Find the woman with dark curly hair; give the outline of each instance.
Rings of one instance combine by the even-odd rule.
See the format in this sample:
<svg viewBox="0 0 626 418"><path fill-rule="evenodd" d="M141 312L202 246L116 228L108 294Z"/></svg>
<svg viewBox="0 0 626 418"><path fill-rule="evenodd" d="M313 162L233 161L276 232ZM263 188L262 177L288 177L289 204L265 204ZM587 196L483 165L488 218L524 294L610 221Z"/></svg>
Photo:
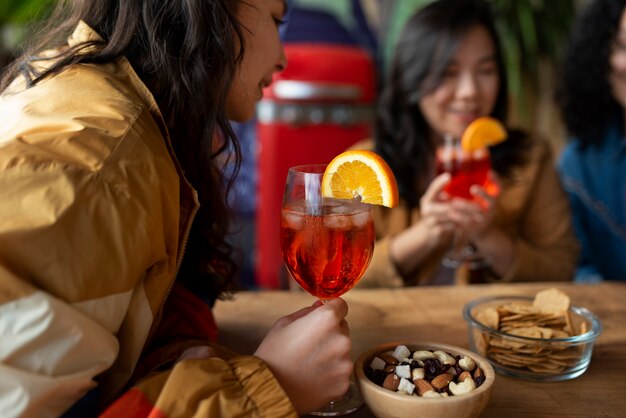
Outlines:
<svg viewBox="0 0 626 418"><path fill-rule="evenodd" d="M238 355L215 344L217 329L210 310L213 300L232 289L235 266L227 240L228 217L221 163L228 148L239 161L239 147L228 120L244 121L252 116L263 89L287 63L277 30L286 12L285 0L134 0L63 0L33 47L5 72L0 87L0 417L94 416L108 406L105 416L168 416L244 416L293 417L321 407L346 391L352 369L349 332L345 320L347 305L340 299L307 307L278 321L253 355Z"/></svg>
<svg viewBox="0 0 626 418"><path fill-rule="evenodd" d="M467 126L478 117L490 115L505 123L507 115L506 71L491 12L486 1L439 0L428 4L411 17L400 35L387 82L380 98L374 148L390 165L398 180L401 202L397 209L377 208L375 223L378 237L372 262L360 286L396 286L449 283L452 277L440 274L442 257L452 244L455 231L463 231L487 265L478 281L550 281L571 279L577 253L566 196L560 187L549 146L544 141L517 130L510 130L508 140L491 148L492 165L501 190L499 196L491 196L480 185L473 186L473 194L486 203L486 209L473 201L446 198L442 192L449 179L447 174L435 176L435 149L447 133L459 138ZM466 280L466 275L457 274L457 280Z"/></svg>
<svg viewBox="0 0 626 418"><path fill-rule="evenodd" d="M626 0L593 0L580 15L574 27L564 62L560 101L563 117L571 140L563 151L559 167L563 185L570 198L575 230L581 246L581 253L575 278L579 281L626 280L626 151L625 128L626 90Z"/></svg>

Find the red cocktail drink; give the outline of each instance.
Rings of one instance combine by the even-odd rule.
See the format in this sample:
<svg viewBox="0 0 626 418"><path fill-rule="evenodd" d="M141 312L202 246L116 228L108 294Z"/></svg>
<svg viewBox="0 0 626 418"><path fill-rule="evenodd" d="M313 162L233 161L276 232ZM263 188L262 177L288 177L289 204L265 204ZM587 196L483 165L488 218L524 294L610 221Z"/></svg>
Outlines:
<svg viewBox="0 0 626 418"><path fill-rule="evenodd" d="M457 197L469 200L474 200L474 196L470 192L471 186L478 185L486 188L490 185L489 176L489 171L491 167L488 150L486 148L477 150L470 152L462 150L454 140L447 138L445 144L437 149L436 168L438 174L446 172L451 174L451 180L443 190L452 197Z"/></svg>
<svg viewBox="0 0 626 418"><path fill-rule="evenodd" d="M320 207L320 213L308 213L306 201L291 202L282 209L281 220L280 238L284 262L295 281L305 290L314 296L324 300L340 296L356 285L370 262L374 244L374 229L372 212L368 205L344 200L327 199Z"/></svg>

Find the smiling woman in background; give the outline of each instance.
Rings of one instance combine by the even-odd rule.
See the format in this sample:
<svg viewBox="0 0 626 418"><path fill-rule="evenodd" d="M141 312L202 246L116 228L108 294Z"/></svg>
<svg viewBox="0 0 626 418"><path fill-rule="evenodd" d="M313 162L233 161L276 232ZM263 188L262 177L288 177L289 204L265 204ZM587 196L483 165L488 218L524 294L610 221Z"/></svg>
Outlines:
<svg viewBox="0 0 626 418"><path fill-rule="evenodd" d="M576 233L581 245L581 254L576 275L576 281L586 282L604 280L626 280L626 141L625 137L626 85L626 0L593 0L581 14L574 28L564 63L561 96L562 113L568 132L572 137L562 154L560 168L563 185L570 199Z"/></svg>
<svg viewBox="0 0 626 418"><path fill-rule="evenodd" d="M400 35L388 78L380 98L374 143L357 144L355 148L374 148L390 165L398 181L401 205L395 209L375 208L377 237L373 261L359 286L399 286L449 283L451 278L441 274L441 261L452 242L455 231L462 230L488 265L481 273L480 281L544 281L571 280L577 253L567 200L560 186L549 147L546 142L518 130L509 129L509 139L490 149L494 177L500 185L500 196L492 196L482 187L474 185L473 194L485 203L485 208L470 200L448 199L442 192L449 179L446 174L435 176L435 150L447 133L460 138L469 123L482 116L491 116L506 124L508 99L505 68L489 5L483 1L440 0L428 4L411 17Z"/></svg>

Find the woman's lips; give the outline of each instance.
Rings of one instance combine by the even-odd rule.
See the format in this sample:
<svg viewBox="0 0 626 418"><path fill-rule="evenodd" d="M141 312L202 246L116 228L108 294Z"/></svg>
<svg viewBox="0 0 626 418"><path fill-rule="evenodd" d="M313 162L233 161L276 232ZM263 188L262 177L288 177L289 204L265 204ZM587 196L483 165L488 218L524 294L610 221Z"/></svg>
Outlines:
<svg viewBox="0 0 626 418"><path fill-rule="evenodd" d="M454 117L462 123L467 124L468 124L475 120L475 119L479 117L480 116L476 113L458 112L454 112Z"/></svg>

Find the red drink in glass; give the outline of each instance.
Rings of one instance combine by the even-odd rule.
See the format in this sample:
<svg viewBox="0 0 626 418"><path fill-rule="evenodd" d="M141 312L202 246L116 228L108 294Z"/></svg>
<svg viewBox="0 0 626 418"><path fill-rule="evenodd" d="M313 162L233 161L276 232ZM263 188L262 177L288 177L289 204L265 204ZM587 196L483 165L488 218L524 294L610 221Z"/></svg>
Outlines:
<svg viewBox="0 0 626 418"><path fill-rule="evenodd" d="M451 174L451 180L443 190L451 196L462 198L469 200L474 200L474 196L470 192L471 185L478 185L487 188L490 182L488 174L491 167L488 149L481 149L471 152L462 150L458 144L458 140L447 138L443 146L437 149L436 168L438 174L446 172Z"/></svg>
<svg viewBox="0 0 626 418"><path fill-rule="evenodd" d="M475 201L483 207L484 202L472 195L470 190L473 185L479 185L491 192L495 186L488 177L491 166L488 148L482 148L472 151L467 151L461 148L459 139L449 136L445 136L443 145L439 146L436 151L436 168L438 174L446 172L451 174L450 182L442 189L450 196ZM455 237L453 241L451 250L445 254L442 263L447 267L455 268L464 263L472 269L483 267L485 263L481 256L477 254L475 247L469 242L462 232L455 231Z"/></svg>
<svg viewBox="0 0 626 418"><path fill-rule="evenodd" d="M319 215L306 213L304 201L296 201L281 210L281 221L280 238L284 262L295 281L306 291L322 300L327 300L340 296L355 286L363 274L371 259L374 245L374 228L372 210L366 205L358 202L338 204L331 199L325 201Z"/></svg>

